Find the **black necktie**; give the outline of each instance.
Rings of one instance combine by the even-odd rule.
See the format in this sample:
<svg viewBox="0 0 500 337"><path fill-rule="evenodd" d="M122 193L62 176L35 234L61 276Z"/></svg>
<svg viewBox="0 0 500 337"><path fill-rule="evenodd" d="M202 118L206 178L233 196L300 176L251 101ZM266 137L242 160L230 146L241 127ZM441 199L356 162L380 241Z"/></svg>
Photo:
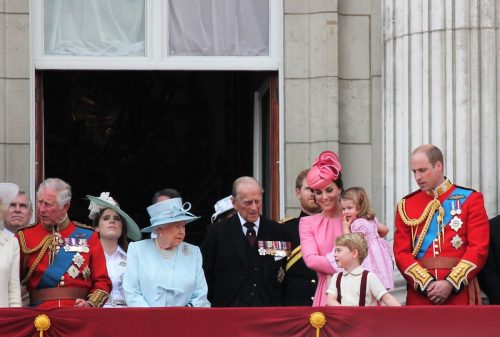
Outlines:
<svg viewBox="0 0 500 337"><path fill-rule="evenodd" d="M256 238L256 233L253 227L254 227L254 223L248 222L247 221L244 225L247 229L246 236L249 243L251 247L253 247L255 246Z"/></svg>

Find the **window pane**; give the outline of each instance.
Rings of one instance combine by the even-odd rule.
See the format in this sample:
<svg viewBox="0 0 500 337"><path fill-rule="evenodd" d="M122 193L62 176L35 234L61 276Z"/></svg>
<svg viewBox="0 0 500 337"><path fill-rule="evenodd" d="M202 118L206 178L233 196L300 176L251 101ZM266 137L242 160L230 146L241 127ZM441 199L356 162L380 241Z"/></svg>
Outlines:
<svg viewBox="0 0 500 337"><path fill-rule="evenodd" d="M269 0L169 0L169 55L176 55L236 56L260 56L269 54Z"/></svg>
<svg viewBox="0 0 500 337"><path fill-rule="evenodd" d="M46 55L109 56L136 56L145 55L145 0L44 0L44 50Z"/></svg>

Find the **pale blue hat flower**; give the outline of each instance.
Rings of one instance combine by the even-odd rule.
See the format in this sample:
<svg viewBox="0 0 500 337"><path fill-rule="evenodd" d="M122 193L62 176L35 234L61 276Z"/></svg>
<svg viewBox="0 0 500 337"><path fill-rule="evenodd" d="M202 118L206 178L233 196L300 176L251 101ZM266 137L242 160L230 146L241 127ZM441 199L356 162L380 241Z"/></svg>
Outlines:
<svg viewBox="0 0 500 337"><path fill-rule="evenodd" d="M191 204L187 202L183 204L181 198L172 198L152 205L147 208L150 218L151 226L142 229L142 232L148 233L153 231L158 226L175 222L181 221L185 221L188 223L196 220L200 218L189 212L191 208Z"/></svg>

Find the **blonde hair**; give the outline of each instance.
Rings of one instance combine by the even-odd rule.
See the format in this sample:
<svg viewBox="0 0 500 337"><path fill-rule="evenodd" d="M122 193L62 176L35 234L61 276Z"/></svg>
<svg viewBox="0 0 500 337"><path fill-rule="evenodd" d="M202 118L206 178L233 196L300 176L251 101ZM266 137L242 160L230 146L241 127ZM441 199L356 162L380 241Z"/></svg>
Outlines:
<svg viewBox="0 0 500 337"><path fill-rule="evenodd" d="M368 254L368 245L367 241L365 237L362 233L347 233L337 237L335 241L337 246L341 246L346 247L352 252L355 248L358 252L359 263L362 263Z"/></svg>
<svg viewBox="0 0 500 337"><path fill-rule="evenodd" d="M365 190L361 187L350 187L341 193L340 198L342 200L351 200L355 204L359 211L358 218L364 218L368 220L373 220L375 217L375 213L371 207L369 198Z"/></svg>

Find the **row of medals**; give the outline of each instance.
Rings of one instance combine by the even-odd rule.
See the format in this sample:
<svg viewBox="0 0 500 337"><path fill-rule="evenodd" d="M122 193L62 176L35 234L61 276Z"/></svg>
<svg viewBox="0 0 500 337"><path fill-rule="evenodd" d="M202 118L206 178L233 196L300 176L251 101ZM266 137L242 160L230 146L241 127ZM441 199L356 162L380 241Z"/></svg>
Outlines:
<svg viewBox="0 0 500 337"><path fill-rule="evenodd" d="M450 211L450 213L453 217L451 221L450 222L450 228L452 228L456 233L461 228L463 224L462 220L458 217L462 212L460 202L460 200L452 200L452 208ZM460 248L463 244L462 240L458 234L454 234L456 235L450 241L453 247L456 249Z"/></svg>
<svg viewBox="0 0 500 337"><path fill-rule="evenodd" d="M61 235L59 232L55 232L53 235L51 244L49 246L50 251L49 260L49 264L52 265L56 255L60 250L63 243L65 244L63 249L67 252L76 252L72 260L73 264L69 268L67 271L70 276L74 279L78 276L80 272L79 268L82 266L85 261L84 257L79 253L89 253L90 250L88 244L87 239L75 238L66 238L63 240ZM90 270L87 265L82 272L85 279L90 278Z"/></svg>
<svg viewBox="0 0 500 337"><path fill-rule="evenodd" d="M290 251L291 251L291 244L290 242L280 241L258 241L258 247L259 247L258 251L260 255L269 255L273 256L282 257L288 256Z"/></svg>

